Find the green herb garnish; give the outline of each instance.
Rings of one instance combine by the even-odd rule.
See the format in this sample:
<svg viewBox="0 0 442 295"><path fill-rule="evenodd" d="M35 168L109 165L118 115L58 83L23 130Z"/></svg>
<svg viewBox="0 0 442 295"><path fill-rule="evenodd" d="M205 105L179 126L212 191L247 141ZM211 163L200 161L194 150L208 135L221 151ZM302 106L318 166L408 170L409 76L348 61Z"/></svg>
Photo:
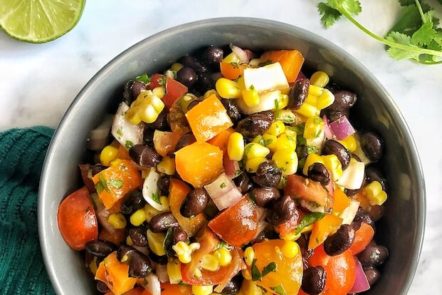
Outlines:
<svg viewBox="0 0 442 295"><path fill-rule="evenodd" d="M262 277L263 277L268 274L272 272L275 272L276 270L276 263L274 262L272 262L270 263L264 267L262 273Z"/></svg>
<svg viewBox="0 0 442 295"><path fill-rule="evenodd" d="M279 295L287 295L286 291L285 290L282 285L278 285L276 286L271 288L273 291Z"/></svg>
<svg viewBox="0 0 442 295"><path fill-rule="evenodd" d="M108 182L108 184L112 186L112 187L116 189L120 189L123 185L123 181L119 179L110 179Z"/></svg>
<svg viewBox="0 0 442 295"><path fill-rule="evenodd" d="M145 74L140 75L135 78L136 81L143 82L141 83L148 84L150 81L150 77L146 74L148 73L143 73Z"/></svg>
<svg viewBox="0 0 442 295"><path fill-rule="evenodd" d="M152 193L151 197L156 203L161 204L160 197L158 193Z"/></svg>
<svg viewBox="0 0 442 295"><path fill-rule="evenodd" d="M95 186L96 189L98 193L101 193L103 191L109 191L109 189L107 185L106 179L101 175L99 175L99 180Z"/></svg>
<svg viewBox="0 0 442 295"><path fill-rule="evenodd" d="M228 186L227 185L225 182L224 183L223 181L220 185L221 190L222 189Z"/></svg>
<svg viewBox="0 0 442 295"><path fill-rule="evenodd" d="M272 272L275 272L277 267L275 262L272 262L267 265L264 267L262 272L261 273L256 265L256 259L254 259L251 266L251 270L252 280L255 281L261 280L264 276Z"/></svg>
<svg viewBox="0 0 442 295"><path fill-rule="evenodd" d="M125 145L126 148L129 149L133 147L134 143L132 141L128 140L126 140Z"/></svg>
<svg viewBox="0 0 442 295"><path fill-rule="evenodd" d="M325 215L324 213L316 212L312 212L304 216L300 222L297 226L295 230L295 235L299 234L302 230L308 226L309 226L315 222L320 219Z"/></svg>

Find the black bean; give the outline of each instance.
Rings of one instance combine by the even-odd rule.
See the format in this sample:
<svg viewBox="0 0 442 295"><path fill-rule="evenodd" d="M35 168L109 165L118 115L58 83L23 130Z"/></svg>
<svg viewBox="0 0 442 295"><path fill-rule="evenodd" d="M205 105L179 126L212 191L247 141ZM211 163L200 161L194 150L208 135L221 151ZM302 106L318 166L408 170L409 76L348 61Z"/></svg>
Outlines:
<svg viewBox="0 0 442 295"><path fill-rule="evenodd" d="M273 225L276 226L285 222L293 218L298 220L299 214L295 203L290 197L286 195L278 199L273 205L271 209L270 213L268 217L269 222Z"/></svg>
<svg viewBox="0 0 442 295"><path fill-rule="evenodd" d="M210 73L199 73L198 76L198 80L195 86L198 91L202 94L203 94L207 91L215 88L215 83L211 77Z"/></svg>
<svg viewBox="0 0 442 295"><path fill-rule="evenodd" d="M352 244L354 240L355 235L355 231L351 225L345 224L340 227L336 233L328 237L327 238L324 243L324 249L327 254L331 256L339 255L349 248Z"/></svg>
<svg viewBox="0 0 442 295"><path fill-rule="evenodd" d="M198 214L202 212L203 212L207 205L209 200L209 197L205 189L201 188L196 188L188 194L185 201L182 206L181 211L182 215L186 217L190 217Z"/></svg>
<svg viewBox="0 0 442 295"><path fill-rule="evenodd" d="M347 111L356 103L357 99L357 98L356 94L348 91L345 91L341 90L343 91L338 91L334 93L334 97L335 97L334 101L327 109L330 111L346 112Z"/></svg>
<svg viewBox="0 0 442 295"><path fill-rule="evenodd" d="M207 67L202 64L195 58L191 56L182 56L184 57L180 58L179 62L185 66L189 67L196 71L198 73L208 72L207 71Z"/></svg>
<svg viewBox="0 0 442 295"><path fill-rule="evenodd" d="M165 265L166 265L168 261L168 257L167 255L159 256L153 253L154 252L149 252L149 256L150 260L158 264Z"/></svg>
<svg viewBox="0 0 442 295"><path fill-rule="evenodd" d="M98 292L99 290L99 292L104 294L110 291L109 290L109 289L105 283L101 281L97 281L96 284L96 288Z"/></svg>
<svg viewBox="0 0 442 295"><path fill-rule="evenodd" d="M142 247L147 246L148 243L145 230L139 227L137 228L130 228L129 231L129 235L134 245L137 246Z"/></svg>
<svg viewBox="0 0 442 295"><path fill-rule="evenodd" d="M86 252L94 256L99 258L103 258L105 257L116 249L115 245L109 242L105 241L98 240L94 240L88 242L85 247Z"/></svg>
<svg viewBox="0 0 442 295"><path fill-rule="evenodd" d="M360 206L353 221L353 223L359 223L359 226L356 225L357 228L354 229L357 230L362 222L366 223L374 228L375 228L375 223L368 213L363 209ZM354 225L353 227L355 227Z"/></svg>
<svg viewBox="0 0 442 295"><path fill-rule="evenodd" d="M167 120L167 110L165 109L163 109L162 113L161 111L157 118L153 123L146 124L146 126L152 129L156 130L160 130L165 131L170 130L170 127Z"/></svg>
<svg viewBox="0 0 442 295"><path fill-rule="evenodd" d="M190 87L195 84L195 83L198 79L198 77L195 71L195 70L190 67L186 66L184 66L177 72L176 76L176 80L180 82L185 85L185 86Z"/></svg>
<svg viewBox="0 0 442 295"><path fill-rule="evenodd" d="M139 81L134 81L130 88L131 90L132 98L135 100L141 92L142 90L146 90L146 84L143 83Z"/></svg>
<svg viewBox="0 0 442 295"><path fill-rule="evenodd" d="M234 277L233 277L230 282L226 284L226 286L222 289L221 294L226 295L234 295L238 293L240 289L243 279L242 275L238 275Z"/></svg>
<svg viewBox="0 0 442 295"><path fill-rule="evenodd" d="M297 81L296 81L294 86L290 89L289 94L289 107L293 109L299 109L299 108L305 100L308 94L308 90L310 85L310 83L309 79L302 79Z"/></svg>
<svg viewBox="0 0 442 295"><path fill-rule="evenodd" d="M177 151L182 148L195 142L196 142L196 140L193 134L194 133L187 133L183 135L182 135L177 144L175 150Z"/></svg>
<svg viewBox="0 0 442 295"><path fill-rule="evenodd" d="M380 277L380 273L377 269L372 267L367 267L369 268L364 268L364 272L368 281L370 286L372 286L378 281Z"/></svg>
<svg viewBox="0 0 442 295"><path fill-rule="evenodd" d="M383 246L379 245L376 245L372 243L368 245L366 249L358 255L359 260L364 267L378 266L384 263L388 256L389 256L389 252L387 248Z"/></svg>
<svg viewBox="0 0 442 295"><path fill-rule="evenodd" d="M204 50L201 55L201 61L205 64L209 66L213 65L217 65L222 61L224 53L222 49L218 47L211 45Z"/></svg>
<svg viewBox="0 0 442 295"><path fill-rule="evenodd" d="M234 123L238 122L241 118L241 114L237 105L230 99L222 99L221 101L226 110L228 115L232 121Z"/></svg>
<svg viewBox="0 0 442 295"><path fill-rule="evenodd" d="M259 165L255 175L252 176L252 180L257 184L264 187L268 187L277 186L280 181L282 174L281 170L267 160Z"/></svg>
<svg viewBox="0 0 442 295"><path fill-rule="evenodd" d="M143 142L148 145L151 146L153 146L153 140L154 130L145 126L145 128L143 130Z"/></svg>
<svg viewBox="0 0 442 295"><path fill-rule="evenodd" d="M234 181L236 185L239 189L240 191L243 195L253 188L253 184L246 172L242 172L238 177L234 178Z"/></svg>
<svg viewBox="0 0 442 295"><path fill-rule="evenodd" d="M301 287L303 291L311 295L315 295L320 294L323 290L325 286L326 278L327 275L326 272L322 266L318 266L314 267L310 267L305 270L303 274L302 283Z"/></svg>
<svg viewBox="0 0 442 295"><path fill-rule="evenodd" d="M166 175L163 175L158 179L157 186L161 195L164 196L168 196L169 194L170 180L170 176Z"/></svg>
<svg viewBox="0 0 442 295"><path fill-rule="evenodd" d="M158 233L167 231L170 227L174 227L178 226L178 222L177 221L171 212L164 212L155 216L151 219L149 223L149 227L152 232Z"/></svg>
<svg viewBox="0 0 442 295"><path fill-rule="evenodd" d="M261 207L265 207L274 201L280 198L280 194L279 190L273 187L260 187L258 188L254 188L250 193L252 197L253 197L257 205Z"/></svg>
<svg viewBox="0 0 442 295"><path fill-rule="evenodd" d="M181 241L186 241L188 240L188 236L186 232L179 226L173 228L172 237L173 245Z"/></svg>
<svg viewBox="0 0 442 295"><path fill-rule="evenodd" d="M136 144L136 145L129 149L129 154L132 160L141 167L145 168L149 168L154 167L161 161L161 157L155 150L150 147L146 145L140 144Z"/></svg>
<svg viewBox="0 0 442 295"><path fill-rule="evenodd" d="M380 170L375 167L371 165L365 167L365 180L367 183L371 183L373 181L377 181L381 184L384 191L388 190L387 189L387 184L385 179Z"/></svg>
<svg viewBox="0 0 442 295"><path fill-rule="evenodd" d="M141 190L135 190L130 193L124 201L120 209L121 213L128 215L141 208L144 207L144 206L146 202L143 197Z"/></svg>
<svg viewBox="0 0 442 295"><path fill-rule="evenodd" d="M349 117L349 112L348 110L338 111L331 110L325 109L325 113L330 122L331 122L335 121L344 116Z"/></svg>
<svg viewBox="0 0 442 295"><path fill-rule="evenodd" d="M383 143L381 139L378 135L373 132L366 132L360 136L360 141L362 149L366 155L370 160L375 162L377 161L382 157L383 153Z"/></svg>
<svg viewBox="0 0 442 295"><path fill-rule="evenodd" d="M348 166L350 162L351 156L350 152L340 143L338 141L332 140L330 139L325 142L322 149L322 154L327 155L336 155L340 162L341 162L342 168L342 169L346 169Z"/></svg>
<svg viewBox="0 0 442 295"><path fill-rule="evenodd" d="M320 182L323 186L328 184L330 180L330 176L328 171L326 167L321 163L313 163L308 169L308 177L314 181Z"/></svg>
<svg viewBox="0 0 442 295"><path fill-rule="evenodd" d="M274 114L270 111L263 111L265 112L255 113L239 121L237 127L237 132L241 133L244 136L248 138L252 138L256 136L264 133L270 126L274 118Z"/></svg>
<svg viewBox="0 0 442 295"><path fill-rule="evenodd" d="M152 268L151 263L148 257L134 248L126 245L121 245L117 252L117 257L120 261L129 265L129 277L144 278L148 273L152 272Z"/></svg>

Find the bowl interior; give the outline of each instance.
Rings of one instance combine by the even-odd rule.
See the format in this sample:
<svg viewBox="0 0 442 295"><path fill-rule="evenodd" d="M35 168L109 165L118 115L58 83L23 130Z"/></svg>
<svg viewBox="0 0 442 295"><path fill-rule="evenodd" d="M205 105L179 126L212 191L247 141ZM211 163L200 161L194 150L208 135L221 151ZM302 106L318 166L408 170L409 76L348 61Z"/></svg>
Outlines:
<svg viewBox="0 0 442 295"><path fill-rule="evenodd" d="M145 72L151 73L164 68L183 55L208 44L223 45L231 43L253 49L299 49L304 55L309 66L327 71L336 81L359 94L359 100L352 116L362 128L379 132L385 140L386 148L382 169L388 179L389 189L389 199L386 205L386 213L378 227L377 240L389 248L391 256L383 268L381 279L368 294L405 294L415 272L421 247L424 223L424 187L422 173L415 147L408 130L397 108L374 77L353 58L329 42L311 33L292 26L267 20L244 18L224 18L197 22L170 29L142 41L121 54L100 71L79 94L64 117L51 144L45 163L40 187L39 220L40 240L46 265L56 292L60 294L93 294L95 288L87 274L80 256L69 248L62 239L58 229L56 216L59 203L66 194L76 189L79 183L78 164L84 155L88 131L96 126L108 108L117 104L121 97L122 85L131 78Z"/></svg>

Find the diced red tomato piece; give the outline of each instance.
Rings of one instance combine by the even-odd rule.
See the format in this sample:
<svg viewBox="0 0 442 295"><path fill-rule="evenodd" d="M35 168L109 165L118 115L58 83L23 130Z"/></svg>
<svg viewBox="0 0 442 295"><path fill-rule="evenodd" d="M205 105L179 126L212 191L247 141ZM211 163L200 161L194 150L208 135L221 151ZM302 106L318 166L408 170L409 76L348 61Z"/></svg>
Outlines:
<svg viewBox="0 0 442 295"><path fill-rule="evenodd" d="M166 80L166 83L165 96L162 98L167 108L170 109L175 102L176 101L183 96L188 92L188 88L184 85L177 81L168 77Z"/></svg>
<svg viewBox="0 0 442 295"><path fill-rule="evenodd" d="M330 199L328 193L322 186L319 182L312 181L302 176L293 174L287 177L287 182L284 193L294 198L299 198L316 203L317 204L324 207L329 205Z"/></svg>
<svg viewBox="0 0 442 295"><path fill-rule="evenodd" d="M372 226L368 225L368 224L363 222L360 227L355 233L355 237L353 243L350 248L349 251L354 255L356 255L363 251L373 239L375 232Z"/></svg>

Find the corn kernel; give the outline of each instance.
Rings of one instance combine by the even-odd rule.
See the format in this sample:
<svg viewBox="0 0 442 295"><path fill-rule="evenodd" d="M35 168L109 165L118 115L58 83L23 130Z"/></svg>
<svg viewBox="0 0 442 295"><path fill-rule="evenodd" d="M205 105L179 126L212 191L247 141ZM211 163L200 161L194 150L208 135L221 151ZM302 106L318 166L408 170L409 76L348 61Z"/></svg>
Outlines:
<svg viewBox="0 0 442 295"><path fill-rule="evenodd" d="M244 152L244 139L242 134L237 132L233 132L229 137L228 141L227 150L228 155L230 160L239 161L243 158Z"/></svg>
<svg viewBox="0 0 442 295"><path fill-rule="evenodd" d="M387 199L387 195L385 191L383 191L381 183L377 181L373 181L364 188L364 192L371 206L378 205L382 205Z"/></svg>
<svg viewBox="0 0 442 295"><path fill-rule="evenodd" d="M238 83L238 86L241 91L246 89L245 85L244 78L245 77L241 76L235 81Z"/></svg>
<svg viewBox="0 0 442 295"><path fill-rule="evenodd" d="M335 181L339 179L342 175L343 172L341 163L337 157L337 156L333 154L334 155L326 155L322 156L323 162L323 163L329 172L331 172L333 180Z"/></svg>
<svg viewBox="0 0 442 295"><path fill-rule="evenodd" d="M148 245L152 252L158 256L162 256L166 254L164 247L165 234L161 233L155 233L149 230L147 230L147 234L146 234L148 242Z"/></svg>
<svg viewBox="0 0 442 295"><path fill-rule="evenodd" d="M180 262L186 264L190 262L191 260L191 258L192 250L188 244L182 241L180 241L171 248L175 251Z"/></svg>
<svg viewBox="0 0 442 295"><path fill-rule="evenodd" d="M311 165L315 163L319 163L324 164L324 162L322 158L318 154L312 153L308 155L305 161L303 169L303 174L307 176L308 174L308 169Z"/></svg>
<svg viewBox="0 0 442 295"><path fill-rule="evenodd" d="M245 261L248 266L251 266L255 257L254 249L251 247L247 247L244 252L244 257Z"/></svg>
<svg viewBox="0 0 442 295"><path fill-rule="evenodd" d="M334 103L335 98L333 94L328 89L324 89L323 93L318 98L316 106L321 110L329 106Z"/></svg>
<svg viewBox="0 0 442 295"><path fill-rule="evenodd" d="M126 244L129 246L132 246L133 244L133 242L130 236L127 236L126 240Z"/></svg>
<svg viewBox="0 0 442 295"><path fill-rule="evenodd" d="M274 151L276 150L278 146L277 142L278 140L277 136L271 134L265 133L264 133L261 138L262 138L262 144L264 145L272 151Z"/></svg>
<svg viewBox="0 0 442 295"><path fill-rule="evenodd" d="M277 136L281 135L285 130L285 126L283 122L280 121L276 121L272 123L269 128L266 132L266 133Z"/></svg>
<svg viewBox="0 0 442 295"><path fill-rule="evenodd" d="M287 107L289 100L289 98L287 94L281 94L279 98L279 100L277 104L277 109L280 110L285 109L283 108Z"/></svg>
<svg viewBox="0 0 442 295"><path fill-rule="evenodd" d="M118 149L113 146L109 145L103 148L100 154L100 162L105 166L109 166L111 162L117 158L118 154Z"/></svg>
<svg viewBox="0 0 442 295"><path fill-rule="evenodd" d="M175 260L169 260L167 264L167 271L169 279L169 282L172 284L176 284L180 283L182 279L181 270L181 264L179 261Z"/></svg>
<svg viewBox="0 0 442 295"><path fill-rule="evenodd" d="M301 234L301 233L296 234L293 232L288 234L287 234L283 236L281 236L282 239L286 241L295 241L300 238Z"/></svg>
<svg viewBox="0 0 442 295"><path fill-rule="evenodd" d="M356 151L358 144L355 136L353 135L349 135L344 139L340 141L339 142L344 145L347 149L348 151L352 152L352 153Z"/></svg>
<svg viewBox="0 0 442 295"><path fill-rule="evenodd" d="M251 173L255 173L257 170L260 164L268 160L264 157L258 157L256 158L248 158L245 165L247 172Z"/></svg>
<svg viewBox="0 0 442 295"><path fill-rule="evenodd" d="M300 252L300 251L299 247L297 243L293 241L285 241L283 246L281 250L284 256L290 259L291 259L297 256Z"/></svg>
<svg viewBox="0 0 442 295"><path fill-rule="evenodd" d="M218 260L221 267L222 266L226 266L230 264L232 260L232 256L230 252L227 248L223 247L220 248L214 252L214 254Z"/></svg>
<svg viewBox="0 0 442 295"><path fill-rule="evenodd" d="M168 197L164 196L161 196L159 200L161 205L164 209L162 212L169 211L169 201Z"/></svg>
<svg viewBox="0 0 442 295"><path fill-rule="evenodd" d="M316 86L320 87L324 87L328 84L329 80L329 78L328 74L322 71L318 71L314 73L313 74L310 79L310 83Z"/></svg>
<svg viewBox="0 0 442 295"><path fill-rule="evenodd" d="M275 163L277 167L281 169L283 175L288 175L293 174L297 171L298 163L297 155L295 151L293 150L281 149L279 149L273 154L272 159Z"/></svg>
<svg viewBox="0 0 442 295"><path fill-rule="evenodd" d="M167 156L163 158L159 164L158 162L157 168L158 172L160 172L169 175L174 175L175 173L175 160L172 158Z"/></svg>
<svg viewBox="0 0 442 295"><path fill-rule="evenodd" d="M244 154L248 159L251 158L266 157L270 152L270 150L266 147L260 144L256 143L250 143L245 146Z"/></svg>
<svg viewBox="0 0 442 295"><path fill-rule="evenodd" d="M222 62L229 63L238 63L240 61L237 55L233 52L230 53L230 54L223 58Z"/></svg>
<svg viewBox="0 0 442 295"><path fill-rule="evenodd" d="M260 101L260 98L258 93L256 89L255 88L252 88L248 89L242 90L241 95L242 93L242 98L245 104L249 107L251 107L259 105Z"/></svg>
<svg viewBox="0 0 442 295"><path fill-rule="evenodd" d="M303 135L305 139L312 139L316 138L320 135L324 128L324 122L320 117L314 116L309 118L308 118L305 124L304 133Z"/></svg>
<svg viewBox="0 0 442 295"><path fill-rule="evenodd" d="M165 88L162 86L158 86L160 87L157 87L152 90L153 94L157 96L159 98L163 98L165 94ZM159 106L157 101L155 101L156 106L155 107L156 110Z"/></svg>
<svg viewBox="0 0 442 295"><path fill-rule="evenodd" d="M153 217L157 215L161 212L150 205L148 204L146 204L144 208L145 214L145 220L149 223L152 218ZM161 203L161 198L160 201Z"/></svg>
<svg viewBox="0 0 442 295"><path fill-rule="evenodd" d="M311 94L308 94L304 102L311 105L316 106L317 106L319 97Z"/></svg>
<svg viewBox="0 0 442 295"><path fill-rule="evenodd" d="M237 82L225 78L221 78L219 79L218 79L215 86L216 90L221 97L229 99L239 98L241 96L241 92Z"/></svg>
<svg viewBox="0 0 442 295"><path fill-rule="evenodd" d="M309 95L318 96L319 98L320 94L321 96L323 92L323 88L315 85L310 84L312 85L309 86L308 93Z"/></svg>
<svg viewBox="0 0 442 295"><path fill-rule="evenodd" d="M276 147L277 151L279 149L283 149L293 151L296 149L296 134L294 135L290 132L285 132L285 133L279 136L277 140Z"/></svg>
<svg viewBox="0 0 442 295"><path fill-rule="evenodd" d="M193 285L192 288L192 294L195 295L208 295L212 294L213 290L213 286L209 285L210 286L201 286Z"/></svg>
<svg viewBox="0 0 442 295"><path fill-rule="evenodd" d="M252 280L252 278L249 270L248 269L244 269L243 271L242 269L242 276L243 276L245 280L250 281ZM244 293L239 293L242 294ZM248 294L247 292L246 294Z"/></svg>
<svg viewBox="0 0 442 295"><path fill-rule="evenodd" d="M130 217L130 223L135 226L139 226L146 221L146 217L144 208L143 208L136 210Z"/></svg>
<svg viewBox="0 0 442 295"><path fill-rule="evenodd" d="M126 119L132 124L138 125L142 120L146 123L153 123L157 119L159 114L165 107L164 103L161 98L155 95L153 91L142 91L131 105L129 109L126 113Z"/></svg>
<svg viewBox="0 0 442 295"><path fill-rule="evenodd" d="M206 254L201 258L200 265L203 269L210 271L215 271L219 270L220 266L220 264L216 256L211 254Z"/></svg>
<svg viewBox="0 0 442 295"><path fill-rule="evenodd" d="M308 118L309 117L315 116L319 116L320 113L319 109L316 108L316 106L311 105L304 102L300 107L300 108L295 111L297 113Z"/></svg>
<svg viewBox="0 0 442 295"><path fill-rule="evenodd" d="M171 66L170 70L171 68L171 70L176 72L180 70L183 66L181 63L173 63Z"/></svg>
<svg viewBox="0 0 442 295"><path fill-rule="evenodd" d="M110 214L108 218L108 221L111 226L116 229L123 229L126 227L127 223L125 218L123 214L119 213L113 213L115 214Z"/></svg>

